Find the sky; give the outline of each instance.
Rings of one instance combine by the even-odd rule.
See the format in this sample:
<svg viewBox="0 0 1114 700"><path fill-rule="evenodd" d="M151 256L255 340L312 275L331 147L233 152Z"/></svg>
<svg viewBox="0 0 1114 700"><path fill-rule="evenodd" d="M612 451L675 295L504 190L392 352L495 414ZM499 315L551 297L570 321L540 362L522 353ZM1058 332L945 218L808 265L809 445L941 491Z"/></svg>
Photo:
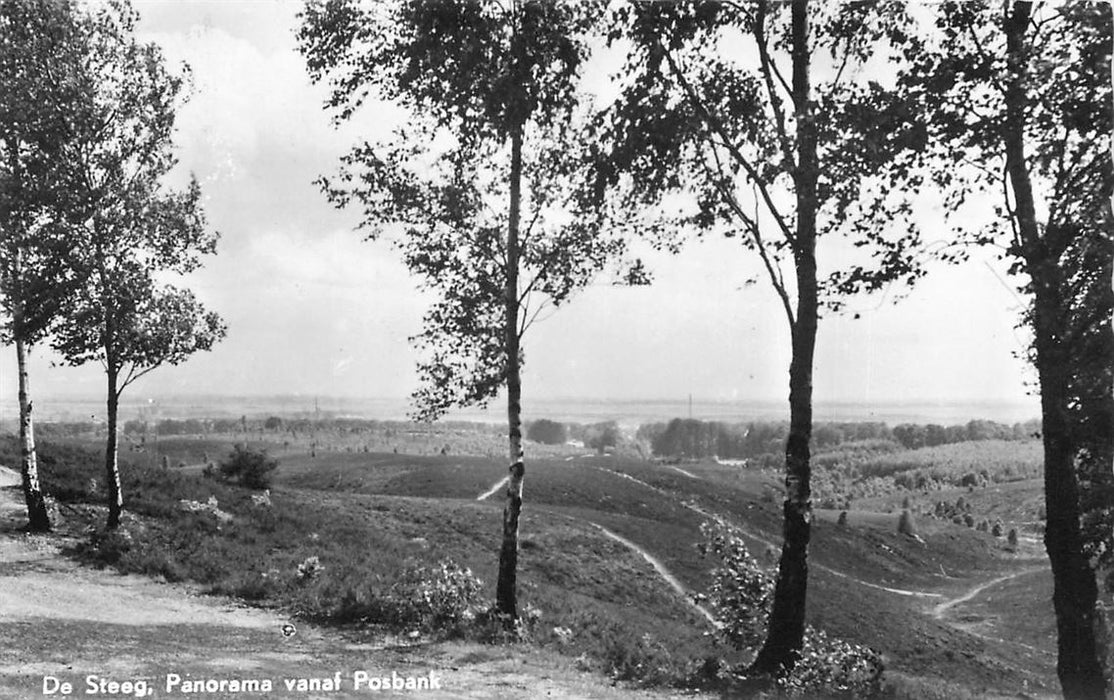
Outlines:
<svg viewBox="0 0 1114 700"><path fill-rule="evenodd" d="M179 366L160 368L127 389L134 397L191 394L405 397L416 387L415 354L407 339L418 331L428 301L389 243L363 241L354 213L334 210L312 181L335 171L338 157L360 140L376 140L404 115L387 105L370 105L351 123L335 129L324 107L325 89L311 84L294 38L299 4L287 0L139 1L141 39L160 43L172 66L187 61L193 73L193 95L178 115L179 176L192 171L201 180L209 223L222 234L217 254L187 281L201 300L224 317L230 332L221 344ZM690 245L677 255L650 255L655 284L644 288L615 287L603 280L586 289L526 337L525 398L699 399L717 401L783 400L788 394L789 332L783 312L756 259L733 240L710 240ZM1033 373L1018 356L1028 341L1016 326L1021 303L996 263L980 252L965 266L936 269L899 304L896 290L852 302L850 314L825 316L820 323L814 380L816 401L1032 402ZM104 375L101 367L59 368L47 348L36 348L31 387L39 399L103 393ZM0 400L15 403L15 349L4 347L0 367ZM924 228L945 230L939 209L921 212Z"/></svg>

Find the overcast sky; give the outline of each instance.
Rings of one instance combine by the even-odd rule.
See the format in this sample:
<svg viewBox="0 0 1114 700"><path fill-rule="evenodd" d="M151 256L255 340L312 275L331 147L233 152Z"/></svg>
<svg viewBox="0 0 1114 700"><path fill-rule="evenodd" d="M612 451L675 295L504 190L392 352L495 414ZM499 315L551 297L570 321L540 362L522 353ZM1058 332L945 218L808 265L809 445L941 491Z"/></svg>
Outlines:
<svg viewBox="0 0 1114 700"><path fill-rule="evenodd" d="M359 139L376 139L398 114L386 109L368 110L353 124L337 131L322 107L325 91L311 85L293 39L299 3L263 1L174 2L138 2L143 39L159 42L172 63L189 62L194 76L194 97L179 113L177 142L183 169L195 172L203 185L209 222L222 233L219 251L189 283L202 300L225 317L230 334L219 346L179 367L161 368L127 390L132 397L185 393L252 395L280 394L405 397L415 386L415 356L406 339L418 331L426 302L389 244L362 242L352 214L334 212L311 181L334 171L338 156ZM761 275L760 266L736 242L710 241L688 247L677 257L654 257L655 286L635 289L596 284L531 332L526 341L525 397L642 398L777 400L786 397L790 341L785 318L768 283L744 286L745 279ZM981 257L964 267L936 270L905 300L894 306L891 294L854 302L861 319L833 315L821 321L814 384L817 401L1024 401L1034 374L1016 357L1026 340L1015 328L1020 301ZM33 387L39 397L103 392L101 367L53 368L44 347L33 364ZM4 348L2 400L15 402L14 348ZM939 212L926 211L921 219L929 228L942 222Z"/></svg>

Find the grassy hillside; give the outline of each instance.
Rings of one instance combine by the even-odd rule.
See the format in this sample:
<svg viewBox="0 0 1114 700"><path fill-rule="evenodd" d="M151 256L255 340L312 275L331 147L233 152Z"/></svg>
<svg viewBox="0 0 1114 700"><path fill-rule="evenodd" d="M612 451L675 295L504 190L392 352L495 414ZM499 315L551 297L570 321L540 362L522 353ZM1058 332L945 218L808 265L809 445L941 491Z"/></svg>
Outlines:
<svg viewBox="0 0 1114 700"><path fill-rule="evenodd" d="M271 442L272 453L282 459L267 506L257 505L246 490L201 476L199 461L184 469L124 464L125 536L94 538L74 553L123 570L199 582L211 590L357 630L421 630L423 634L496 635L492 626L443 620L434 624L413 610L416 580L436 576L437 566L452 560L484 581L477 611L492 592L500 530L502 498L476 499L506 474L501 460L484 457L335 450L312 453ZM635 552L604 534L601 525L654 555L692 592L708 586L710 565L696 550L701 524L712 517L739 527L759 560L780 537L779 475L711 462L667 465L626 458L566 454L528 460L520 561L521 600L542 614L531 630L531 642L578 658L585 666L618 678L656 684L715 685L713 657L741 658L710 641L708 623ZM899 697L932 697L942 687L958 698L1054 687L1052 658L1014 659L1027 649L1051 649L1046 635L1051 608L1016 586L1003 588L1038 611L985 600L991 611L950 610L947 616L936 616L934 606L981 583L1036 564L1003 549L1001 539L944 521L918 517L918 539L898 534L892 504L879 501L868 509L851 509L845 526L836 525L837 511L819 511L814 529L808 615L811 623L837 636L875 648L885 655L890 686ZM95 505L103 500L100 457L71 444L43 447L43 473L47 489L71 505L62 511L72 520L104 517ZM234 440L163 440L163 450L178 445L185 456L204 451L216 460ZM211 497L230 518L182 510L181 499L207 503ZM980 614L987 624L971 627L952 616ZM16 463L13 441L0 450L0 463ZM917 469L931 468L917 455Z"/></svg>

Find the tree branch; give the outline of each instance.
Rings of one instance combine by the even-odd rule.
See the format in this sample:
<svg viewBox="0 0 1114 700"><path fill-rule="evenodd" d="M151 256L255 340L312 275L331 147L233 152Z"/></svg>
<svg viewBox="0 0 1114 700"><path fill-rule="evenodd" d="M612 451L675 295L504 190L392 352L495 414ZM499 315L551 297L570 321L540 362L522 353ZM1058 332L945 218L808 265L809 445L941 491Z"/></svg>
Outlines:
<svg viewBox="0 0 1114 700"><path fill-rule="evenodd" d="M713 177L712 181L723 199L742 222L749 232L761 259L768 273L771 283L779 297L781 301L791 329L795 327L795 319L792 308L792 304L779 267L771 258L761 234L758 222L758 196L755 197L755 214L753 218L744 212L734 195L724 185L725 178L722 163L713 145L712 151L719 177Z"/></svg>
<svg viewBox="0 0 1114 700"><path fill-rule="evenodd" d="M796 166L790 141L786 129L785 118L780 97L777 93L773 81L773 75L776 70L776 65L772 61L768 51L768 46L765 30L765 24L767 5L767 0L759 0L757 4L757 11L753 31L759 51L761 71L766 85L774 115L774 120L786 167L793 178L796 179ZM778 74L784 89L792 95L783 78Z"/></svg>
<svg viewBox="0 0 1114 700"><path fill-rule="evenodd" d="M661 44L660 39L656 45L664 54L672 72L677 78L693 106L702 113L709 126L720 136L727 151L731 154L733 159L743 167L751 181L756 184L768 209L774 217L785 238L795 247L795 239L792 230L784 219L774 203L768 187L755 168L731 140L721 122L704 104L680 70L671 54Z"/></svg>

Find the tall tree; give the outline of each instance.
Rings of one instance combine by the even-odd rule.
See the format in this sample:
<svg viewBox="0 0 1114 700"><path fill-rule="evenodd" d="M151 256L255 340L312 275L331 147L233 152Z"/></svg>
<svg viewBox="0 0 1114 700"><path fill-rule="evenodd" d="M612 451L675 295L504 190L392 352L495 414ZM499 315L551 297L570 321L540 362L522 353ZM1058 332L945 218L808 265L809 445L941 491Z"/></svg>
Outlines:
<svg viewBox="0 0 1114 700"><path fill-rule="evenodd" d="M863 72L881 36L902 30L909 21L899 3L756 2L639 3L616 11L610 37L630 45L622 94L599 122L602 145L597 160L597 195L615 192L635 207L665 212L680 193L694 204L667 218L677 228L735 236L760 258L791 330L789 381L790 430L786 444L784 540L767 636L750 669L755 673L785 673L800 655L805 627L808 547L811 533L810 454L814 352L821 309L842 307L841 295L881 288L897 280L911 283L923 273L914 254L921 241L910 220L910 198L919 186L917 147L924 134L909 121L907 104L887 99L889 94ZM851 263L842 268L820 265L818 242L836 240L831 250ZM841 233L852 241L840 247Z"/></svg>
<svg viewBox="0 0 1114 700"><path fill-rule="evenodd" d="M183 78L169 72L158 46L140 43L135 37L137 14L127 2L111 2L92 10L79 81L93 105L75 127L77 134L66 154L76 172L73 197L84 226L72 232L79 242L68 262L84 284L67 302L64 320L55 333L54 347L73 365L98 360L105 368L107 380L107 437L105 465L109 497L108 528L118 526L123 504L117 454L119 396L128 385L161 365L180 363L196 351L208 349L225 334L218 315L204 310L190 292L155 283L155 274L187 274L200 266L200 255L214 253L218 234L207 228L195 179L182 191L171 190L165 182L175 164L172 141L175 110L181 98Z"/></svg>
<svg viewBox="0 0 1114 700"><path fill-rule="evenodd" d="M487 403L505 386L510 463L496 594L497 611L516 620L518 536L525 470L521 422L521 376L523 335L545 308L560 305L623 248L620 241L601 232L599 218L576 197L581 147L576 139L578 74L589 51L582 37L600 11L596 3L566 3L513 0L503 3L407 1L369 7L350 0L306 3L299 38L312 78L329 81L337 121L348 120L371 94L407 108L408 122L395 130L392 141L360 145L345 157L338 180L322 179L323 189L338 207L359 203L370 238L395 230L407 265L439 296L425 316L423 331L415 340L426 356L419 365L420 388L415 392L418 418L434 419L453 406Z"/></svg>
<svg viewBox="0 0 1114 700"><path fill-rule="evenodd" d="M1053 600L1058 630L1058 673L1065 698L1105 698L1103 618L1096 604L1099 593L1095 570L1109 569L1114 545L1114 393L1111 376L1114 354L1111 314L1114 310L1114 222L1110 199L1114 186L1109 137L1112 131L1111 44L1114 37L1110 5L1085 1L1052 6L1021 2L966 2L941 4L930 32L905 38L905 50L913 60L899 86L918 98L941 167L935 178L946 191L964 240L997 246L1023 280L1022 288L1031 302L1024 321L1034 333L1030 357L1037 371L1041 403L1047 524L1044 537L1055 580ZM990 197L999 198L992 217L969 214Z"/></svg>
<svg viewBox="0 0 1114 700"><path fill-rule="evenodd" d="M72 292L74 276L62 262L67 258L66 161L61 156L64 144L73 134L68 125L82 103L82 95L73 89L72 72L82 25L71 4L64 2L6 0L0 3L0 306L6 319L0 330L0 338L15 344L18 372L19 428L22 485L28 512L29 530L46 531L52 527L38 475L28 363L31 347L42 340L58 316L60 303Z"/></svg>

